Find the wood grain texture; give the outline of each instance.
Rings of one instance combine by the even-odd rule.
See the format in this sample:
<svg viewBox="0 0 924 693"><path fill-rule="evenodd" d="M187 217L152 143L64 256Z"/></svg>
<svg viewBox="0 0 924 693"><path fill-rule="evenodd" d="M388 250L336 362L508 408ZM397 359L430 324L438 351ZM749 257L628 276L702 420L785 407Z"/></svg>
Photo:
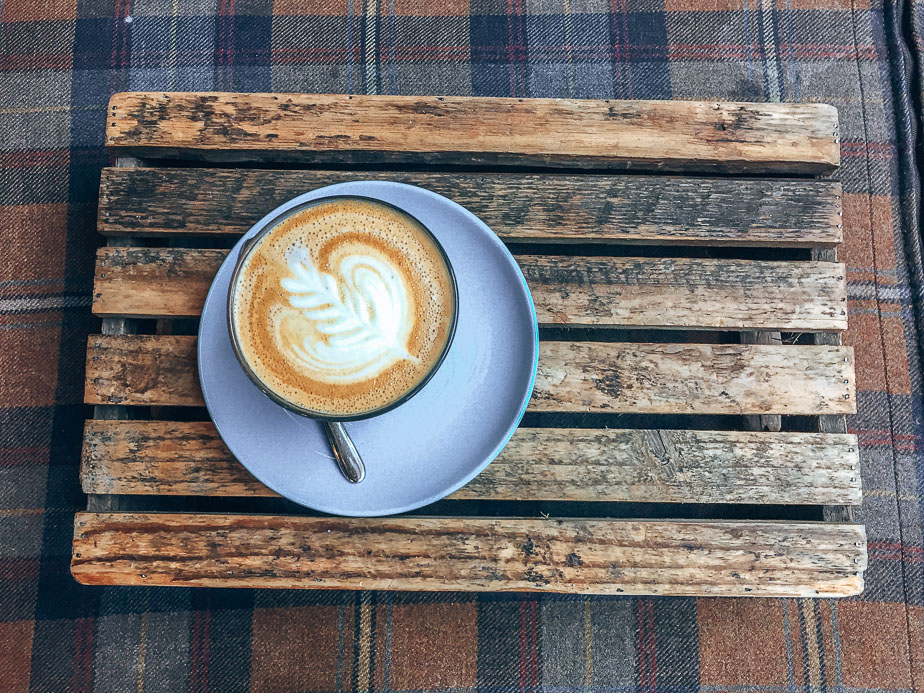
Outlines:
<svg viewBox="0 0 924 693"><path fill-rule="evenodd" d="M847 329L845 266L833 263L667 258L613 258L518 255L517 259L530 288L540 323L559 325L654 327L694 329L782 329L806 331ZM199 315L212 279L228 251L173 248L101 248L98 252L92 312L101 316L174 317Z"/></svg>
<svg viewBox="0 0 924 693"><path fill-rule="evenodd" d="M505 241L736 245L741 246L829 246L841 242L841 184L829 181L763 179L725 179L637 176L483 173L443 173L363 170L361 178L396 181L421 186L455 200L481 218ZM102 171L98 228L105 235L131 234L148 236L242 234L273 208L306 191L331 184L356 180L358 173L349 171L157 168L126 170L107 168Z"/></svg>
<svg viewBox="0 0 924 693"><path fill-rule="evenodd" d="M727 431L520 428L497 458L480 475L449 497L455 499L609 501L698 503L860 504L860 485L850 468L859 458L856 436L800 433L775 434ZM276 496L272 491L253 478L230 454L210 422L141 421L114 422L90 420L86 422L81 469L82 486L85 493L208 496Z"/></svg>
<svg viewBox="0 0 924 693"><path fill-rule="evenodd" d="M767 414L763 415L746 415L743 420L745 430L777 432L782 429L782 417L778 414ZM782 344L782 335L778 332L742 332L741 337L741 344L769 344L778 345ZM846 294L842 304L846 307ZM846 319L846 308L844 310Z"/></svg>
<svg viewBox="0 0 924 693"><path fill-rule="evenodd" d="M578 410L595 412L752 414L771 413L797 414L846 413L855 411L855 390L852 349L844 347L779 347L756 345L660 344L544 342L540 346L540 359L530 410L538 411Z"/></svg>
<svg viewBox="0 0 924 693"><path fill-rule="evenodd" d="M363 95L127 92L113 95L109 103L106 146L141 156L197 158L214 160L377 161L531 164L591 168L629 167L662 170L692 170L771 171L809 173L831 172L839 163L837 109L824 104L691 102L687 101L624 101Z"/></svg>
<svg viewBox="0 0 924 693"><path fill-rule="evenodd" d="M847 329L845 267L836 263L776 262L670 258L603 258L518 256L517 260L529 285L540 322L552 324L710 329L788 329L809 331Z"/></svg>
<svg viewBox="0 0 924 693"><path fill-rule="evenodd" d="M71 570L78 582L92 584L417 590L534 591L594 594L756 595L765 596L844 596L859 593L866 564L865 533L861 525L806 523L448 518L340 518L156 513L77 513Z"/></svg>
<svg viewBox="0 0 924 693"><path fill-rule="evenodd" d="M131 336L119 336L99 335L90 337L88 342L85 393L85 402L95 404L153 405L178 406L204 406L196 370L196 338L191 336L146 335Z"/></svg>
<svg viewBox="0 0 924 693"><path fill-rule="evenodd" d="M573 411L596 412L751 414L772 413L797 414L846 413L855 411L853 351L850 347L617 343L541 342L537 379L529 408L533 411ZM94 404L201 406L203 402L196 373L196 338L191 336L158 335L131 336L91 335L88 346L85 403Z"/></svg>

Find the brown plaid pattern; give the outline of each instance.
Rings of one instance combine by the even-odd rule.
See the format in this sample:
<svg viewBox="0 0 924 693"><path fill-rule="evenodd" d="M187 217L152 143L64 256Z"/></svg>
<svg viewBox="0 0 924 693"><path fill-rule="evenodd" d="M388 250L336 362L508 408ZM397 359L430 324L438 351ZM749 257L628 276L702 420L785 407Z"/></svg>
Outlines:
<svg viewBox="0 0 924 693"><path fill-rule="evenodd" d="M915 152L923 7L850 0L348 0L189 0L6 0L0 4L0 601L0 691L333 691L337 690L466 691L907 691L924 688L924 596L922 522L924 475L921 351L924 340L924 298ZM845 223L851 327L847 340L856 348L860 411L849 425L861 438L865 497L861 515L871 538L865 595L850 601L593 598L563 596L365 593L79 587L68 574L72 513L84 504L77 482L85 337L99 326L89 313L99 169L110 161L102 146L105 104L111 92L128 89L337 92L829 102L841 113Z"/></svg>

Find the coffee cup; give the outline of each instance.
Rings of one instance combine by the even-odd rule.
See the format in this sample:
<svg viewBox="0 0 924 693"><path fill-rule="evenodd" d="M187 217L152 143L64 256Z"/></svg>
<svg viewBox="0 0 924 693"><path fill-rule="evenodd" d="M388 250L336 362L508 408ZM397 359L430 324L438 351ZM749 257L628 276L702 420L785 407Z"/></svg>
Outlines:
<svg viewBox="0 0 924 693"><path fill-rule="evenodd" d="M401 405L424 387L445 359L457 325L458 289L450 261L436 237L420 221L392 204L360 196L333 196L310 201L269 219L242 247L230 281L227 322L233 350L243 370L260 390L289 411L322 421L337 462L348 481L362 481L366 469L342 422L371 418Z"/></svg>
<svg viewBox="0 0 924 693"><path fill-rule="evenodd" d="M451 264L438 240L419 220L393 205L375 199L356 196L335 196L309 201L270 219L242 248L231 279L228 304L228 327L234 352L245 373L266 395L290 411L326 422L353 421L379 415L407 401L427 383L446 357L457 323L458 290Z"/></svg>

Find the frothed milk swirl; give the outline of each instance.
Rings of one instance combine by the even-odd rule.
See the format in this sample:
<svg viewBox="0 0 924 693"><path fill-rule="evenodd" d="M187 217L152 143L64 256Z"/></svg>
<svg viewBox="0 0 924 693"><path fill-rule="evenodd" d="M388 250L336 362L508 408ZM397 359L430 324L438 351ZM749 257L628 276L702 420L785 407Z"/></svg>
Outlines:
<svg viewBox="0 0 924 693"><path fill-rule="evenodd" d="M283 220L263 236L242 263L231 298L232 322L242 356L259 380L277 395L303 409L333 417L358 415L390 405L416 386L440 359L450 335L455 311L452 279L441 253L431 236L414 219L388 206L354 198L338 198L311 206Z"/></svg>

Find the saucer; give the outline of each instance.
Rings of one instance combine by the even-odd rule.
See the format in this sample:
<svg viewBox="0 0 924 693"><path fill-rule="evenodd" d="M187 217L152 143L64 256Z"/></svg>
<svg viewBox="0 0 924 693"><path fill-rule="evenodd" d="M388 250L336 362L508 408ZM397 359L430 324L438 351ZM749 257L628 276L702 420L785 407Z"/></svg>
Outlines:
<svg viewBox="0 0 924 693"><path fill-rule="evenodd" d="M524 277L511 254L495 234L475 215L443 196L415 186L381 181L359 181L328 186L297 197L269 213L249 230L233 248L215 276L203 308L198 341L199 378L208 412L227 447L252 475L279 495L318 511L345 516L377 516L405 512L439 500L465 485L493 460L511 437L524 413L533 388L538 360L538 334L535 310ZM438 239L450 259L459 288L458 321L455 336L445 360L427 384L407 402L377 417L344 424L366 464L366 478L359 484L350 484L339 471L320 423L288 411L265 396L244 373L233 353L226 322L229 281L243 243L279 214L307 201L337 195L357 195L378 199L401 208L423 223Z"/></svg>

